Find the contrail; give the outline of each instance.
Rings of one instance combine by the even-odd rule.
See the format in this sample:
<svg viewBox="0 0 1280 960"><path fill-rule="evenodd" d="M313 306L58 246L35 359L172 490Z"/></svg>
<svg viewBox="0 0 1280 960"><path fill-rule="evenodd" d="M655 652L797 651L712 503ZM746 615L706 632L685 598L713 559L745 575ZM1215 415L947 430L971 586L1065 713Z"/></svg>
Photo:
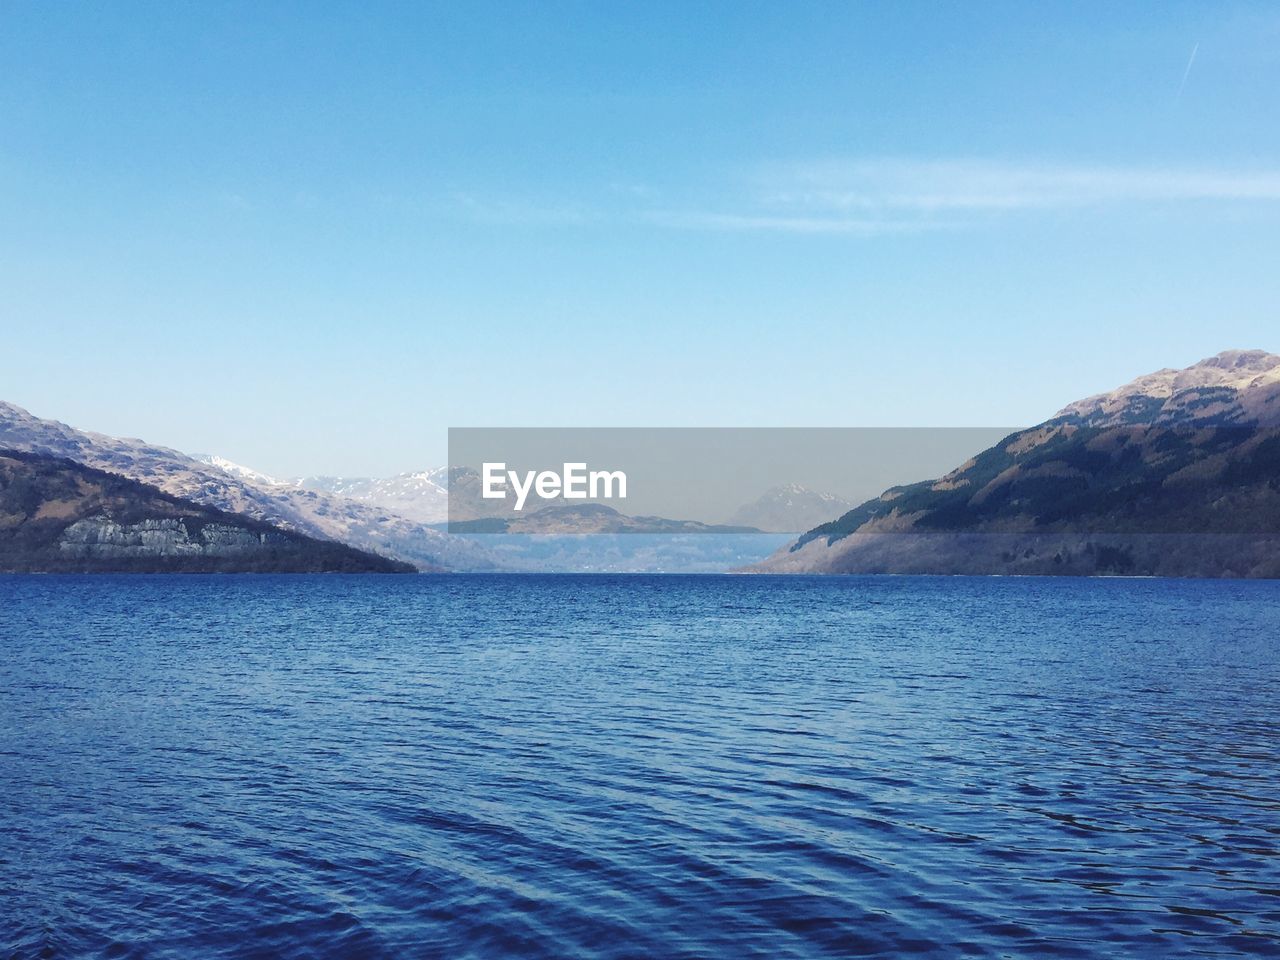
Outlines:
<svg viewBox="0 0 1280 960"><path fill-rule="evenodd" d="M1186 84L1187 80L1198 51L1198 40L1193 47L1180 84L1177 95L1175 98L1175 103L1179 102Z"/></svg>

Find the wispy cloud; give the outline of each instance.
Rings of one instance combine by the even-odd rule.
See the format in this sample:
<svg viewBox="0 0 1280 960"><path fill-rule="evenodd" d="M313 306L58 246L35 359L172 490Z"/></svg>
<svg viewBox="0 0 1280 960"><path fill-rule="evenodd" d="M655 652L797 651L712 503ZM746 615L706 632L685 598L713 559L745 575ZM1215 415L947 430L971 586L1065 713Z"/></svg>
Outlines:
<svg viewBox="0 0 1280 960"><path fill-rule="evenodd" d="M818 161L768 167L747 178L735 195L721 194L716 203L702 208L653 210L644 215L649 222L680 229L846 234L867 236L958 228L1000 216L1106 206L1280 201L1280 169L1241 170L1059 164L968 159L863 159Z"/></svg>
<svg viewBox="0 0 1280 960"><path fill-rule="evenodd" d="M785 216L761 214L743 214L671 210L673 211L648 211L642 215L642 219L653 224L680 229L749 232L779 232L803 234L846 234L868 236L896 233L918 232L922 229L937 229L947 225L940 222L927 224L917 220L896 220L839 216Z"/></svg>
<svg viewBox="0 0 1280 960"><path fill-rule="evenodd" d="M1280 170L1238 171L1144 167L1077 166L973 160L876 160L849 162L823 162L798 165L774 175L763 200L795 208L897 210L929 213L942 210L993 211L1131 203L1207 201L1280 201Z"/></svg>
<svg viewBox="0 0 1280 960"><path fill-rule="evenodd" d="M703 190L674 192L643 184L606 184L591 197L540 202L468 192L452 192L444 199L452 213L483 224L548 228L640 224L676 230L870 237L965 229L1002 218L1084 209L1155 207L1179 204L1256 205L1280 202L1280 168L1239 169L1072 164L961 158L939 159L883 159L817 160L759 167L748 174L706 184Z"/></svg>

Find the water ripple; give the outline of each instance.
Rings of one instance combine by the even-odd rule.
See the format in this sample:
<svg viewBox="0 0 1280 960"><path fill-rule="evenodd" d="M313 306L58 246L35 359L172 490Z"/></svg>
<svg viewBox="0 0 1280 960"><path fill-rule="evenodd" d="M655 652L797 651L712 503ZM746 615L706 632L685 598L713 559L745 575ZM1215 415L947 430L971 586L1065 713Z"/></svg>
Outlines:
<svg viewBox="0 0 1280 960"><path fill-rule="evenodd" d="M0 953L17 957L523 957L664 958L1280 956L1280 583L883 578L337 577L0 577Z"/></svg>

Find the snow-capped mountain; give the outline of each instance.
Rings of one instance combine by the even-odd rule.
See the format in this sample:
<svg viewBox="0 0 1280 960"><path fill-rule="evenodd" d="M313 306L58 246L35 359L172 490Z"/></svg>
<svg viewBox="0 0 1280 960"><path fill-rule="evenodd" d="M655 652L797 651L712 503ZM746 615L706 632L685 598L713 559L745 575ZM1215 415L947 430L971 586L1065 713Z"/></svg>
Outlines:
<svg viewBox="0 0 1280 960"><path fill-rule="evenodd" d="M800 532L837 518L853 507L854 503L833 494L811 490L799 484L792 483L770 489L754 501L739 508L727 522L732 525L754 527L762 531L788 533Z"/></svg>
<svg viewBox="0 0 1280 960"><path fill-rule="evenodd" d="M386 478L350 478L323 476L308 477L290 482L301 488L375 505L425 524L434 524L490 518L509 517L509 507L502 501L484 500L481 495L481 477L477 471L468 467L442 467Z"/></svg>
<svg viewBox="0 0 1280 960"><path fill-rule="evenodd" d="M328 476L306 477L291 482L299 488L377 506L424 524L440 524L448 521L448 487L447 468L436 469L401 474L388 478L348 478Z"/></svg>

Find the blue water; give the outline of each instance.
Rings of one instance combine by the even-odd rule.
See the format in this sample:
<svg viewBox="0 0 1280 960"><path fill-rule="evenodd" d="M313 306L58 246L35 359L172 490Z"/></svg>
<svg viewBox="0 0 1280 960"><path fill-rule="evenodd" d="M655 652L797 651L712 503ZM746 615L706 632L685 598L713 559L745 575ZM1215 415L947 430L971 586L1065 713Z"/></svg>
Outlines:
<svg viewBox="0 0 1280 960"><path fill-rule="evenodd" d="M0 956L194 957L1200 957L1280 954L1280 583L885 578L425 577L0 577Z"/></svg>

